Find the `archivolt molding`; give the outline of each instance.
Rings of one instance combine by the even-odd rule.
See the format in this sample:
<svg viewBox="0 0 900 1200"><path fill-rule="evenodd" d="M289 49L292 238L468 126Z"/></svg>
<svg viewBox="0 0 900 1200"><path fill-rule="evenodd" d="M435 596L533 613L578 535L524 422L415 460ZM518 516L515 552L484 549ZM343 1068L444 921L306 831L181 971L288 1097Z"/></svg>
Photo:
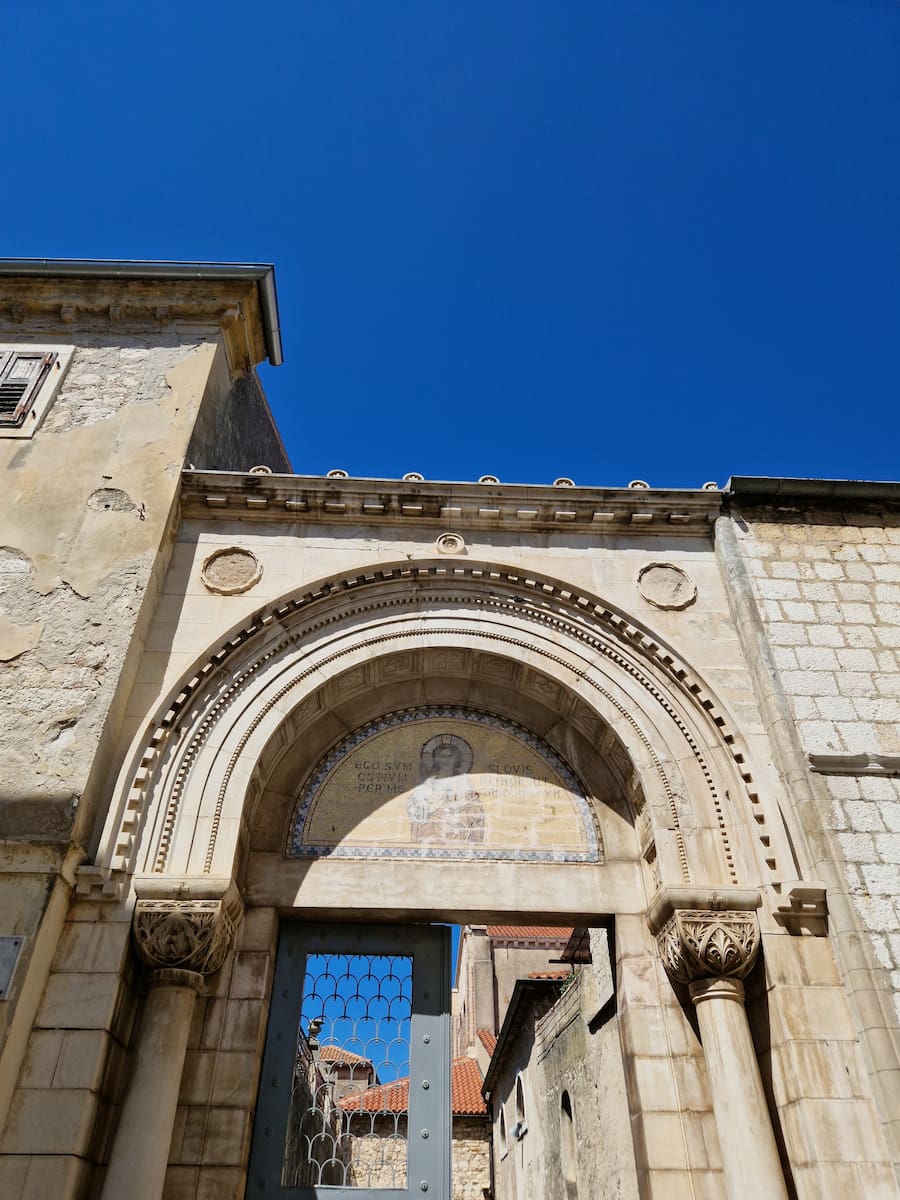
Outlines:
<svg viewBox="0 0 900 1200"><path fill-rule="evenodd" d="M444 560L386 565L326 580L288 599L270 605L225 640L192 673L145 736L131 768L125 803L110 823L95 867L81 870L80 893L118 895L120 879L134 868L138 836L147 817L147 799L163 773L171 775L152 869L164 873L188 778L206 743L242 694L249 694L256 679L285 656L315 642L316 637L361 618L386 622L399 614L429 612L435 623L428 635L455 631L450 612L465 606L506 626L504 633L478 629L479 639L540 654L552 665L577 678L612 706L642 745L664 790L678 846L682 878L686 883L690 876L678 811L679 797L651 742L631 711L596 678L603 661L622 679L630 679L647 701L675 726L701 772L716 819L729 879L738 880L720 792L708 759L711 746L723 747L732 763L734 780L745 792L767 856L771 856L764 815L738 736L705 685L676 654L647 630L593 596L548 578L487 564ZM220 788L207 849L205 871L210 871L227 785L245 747L266 716L305 680L358 650L361 644L384 649L413 635L394 629L362 640L352 636L347 644L294 669L246 725L233 751ZM636 782L631 789L641 825L641 787ZM542 638L515 637L529 627L542 633ZM710 731L705 748L700 744L704 725ZM177 759L174 775L161 767ZM573 648L580 645L580 663L573 661ZM769 870L777 871L775 858L767 857ZM551 643L567 651L554 654Z"/></svg>

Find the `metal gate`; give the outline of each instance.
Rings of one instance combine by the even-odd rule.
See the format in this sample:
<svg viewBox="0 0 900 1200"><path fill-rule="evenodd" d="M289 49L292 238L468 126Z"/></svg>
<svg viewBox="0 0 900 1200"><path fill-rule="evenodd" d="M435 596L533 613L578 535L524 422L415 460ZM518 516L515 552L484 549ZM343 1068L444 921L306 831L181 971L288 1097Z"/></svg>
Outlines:
<svg viewBox="0 0 900 1200"><path fill-rule="evenodd" d="M450 930L440 926L307 926L288 924L282 926L255 1121L247 1190L248 1200L328 1197L333 1200L393 1200L429 1192L429 1200L450 1200L450 1134L449 1008Z"/></svg>

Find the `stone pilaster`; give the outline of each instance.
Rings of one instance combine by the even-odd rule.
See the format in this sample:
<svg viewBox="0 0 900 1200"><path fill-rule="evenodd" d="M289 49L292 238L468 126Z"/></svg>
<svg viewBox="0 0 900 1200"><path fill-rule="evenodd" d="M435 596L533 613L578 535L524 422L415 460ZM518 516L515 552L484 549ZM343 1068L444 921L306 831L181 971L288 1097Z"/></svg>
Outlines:
<svg viewBox="0 0 900 1200"><path fill-rule="evenodd" d="M741 907L728 908L729 897L712 892L707 896L671 890L658 896L647 915L651 930L656 934L660 955L672 981L687 985L696 1010L709 1081L729 1200L787 1200L787 1192L746 1013L742 980L752 969L759 952L759 926L753 907L758 903L758 894L735 891L730 898ZM707 898L708 907L700 907L696 902Z"/></svg>
<svg viewBox="0 0 900 1200"><path fill-rule="evenodd" d="M132 932L137 954L150 969L147 994L130 1086L124 1101L104 1185L103 1200L129 1195L134 1200L158 1200L162 1195L195 998L206 978L220 968L230 950L241 914L240 900L232 888L220 899L139 899L135 910Z"/></svg>

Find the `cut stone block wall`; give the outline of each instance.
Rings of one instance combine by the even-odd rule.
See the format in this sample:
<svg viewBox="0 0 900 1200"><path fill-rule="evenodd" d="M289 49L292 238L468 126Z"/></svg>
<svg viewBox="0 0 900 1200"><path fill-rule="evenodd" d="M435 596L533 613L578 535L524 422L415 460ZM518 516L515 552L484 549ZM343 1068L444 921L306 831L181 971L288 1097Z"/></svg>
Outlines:
<svg viewBox="0 0 900 1200"><path fill-rule="evenodd" d="M900 756L900 514L797 512L781 516L768 509L757 516L745 513L736 528L759 608L802 744L808 755ZM900 1017L900 813L900 779L884 775L832 773L826 765L823 777L832 802L820 815L823 827L830 830L849 893L871 940L875 958L893 985Z"/></svg>
<svg viewBox="0 0 900 1200"><path fill-rule="evenodd" d="M455 1116L453 1122L451 1153L452 1169L452 1200L484 1200L490 1186L490 1130L485 1118L472 1116Z"/></svg>
<svg viewBox="0 0 900 1200"><path fill-rule="evenodd" d="M121 907L79 902L71 905L32 1030L0 1145L0 1195L38 1200L74 1200L93 1193L98 1165L105 1159L114 1105L127 1071L127 1049L138 1013L138 987L127 959L131 915Z"/></svg>

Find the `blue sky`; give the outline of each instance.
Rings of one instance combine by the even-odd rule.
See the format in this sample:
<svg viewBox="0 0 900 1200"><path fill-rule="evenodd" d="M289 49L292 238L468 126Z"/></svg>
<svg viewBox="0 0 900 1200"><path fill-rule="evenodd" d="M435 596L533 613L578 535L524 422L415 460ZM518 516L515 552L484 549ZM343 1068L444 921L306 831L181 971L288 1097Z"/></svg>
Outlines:
<svg viewBox="0 0 900 1200"><path fill-rule="evenodd" d="M261 372L297 472L395 476L416 469L431 478L548 482L563 474L582 484L621 485L638 476L658 486L695 486L736 473L896 478L900 352L900 5L894 0L593 0L589 3L512 0L306 0L139 5L7 0L3 9L8 54L0 81L3 111L2 253L10 256L273 260L277 269L287 363Z"/></svg>

